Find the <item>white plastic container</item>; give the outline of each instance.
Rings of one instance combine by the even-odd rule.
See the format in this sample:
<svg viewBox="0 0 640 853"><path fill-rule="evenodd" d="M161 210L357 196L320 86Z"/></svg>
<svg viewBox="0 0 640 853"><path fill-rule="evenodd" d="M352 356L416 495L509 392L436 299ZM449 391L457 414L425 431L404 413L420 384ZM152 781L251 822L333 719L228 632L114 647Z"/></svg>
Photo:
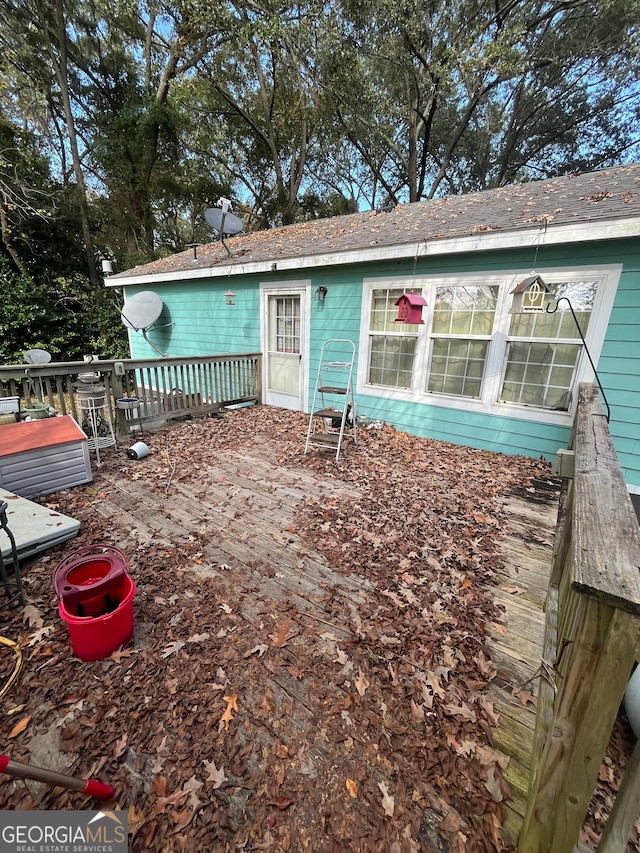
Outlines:
<svg viewBox="0 0 640 853"><path fill-rule="evenodd" d="M137 441L132 447L127 450L127 454L129 458L137 460L141 459L145 457L149 454L149 448L143 441Z"/></svg>
<svg viewBox="0 0 640 853"><path fill-rule="evenodd" d="M8 397L0 398L0 414L14 414L19 412L19 396Z"/></svg>

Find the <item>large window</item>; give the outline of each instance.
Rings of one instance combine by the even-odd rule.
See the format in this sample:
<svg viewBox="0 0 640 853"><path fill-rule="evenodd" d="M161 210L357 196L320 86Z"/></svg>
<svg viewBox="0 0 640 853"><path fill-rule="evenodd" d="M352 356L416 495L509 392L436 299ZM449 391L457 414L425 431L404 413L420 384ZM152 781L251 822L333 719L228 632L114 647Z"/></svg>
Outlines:
<svg viewBox="0 0 640 853"><path fill-rule="evenodd" d="M571 392L575 370L582 350L582 346L575 322L566 302L560 300L556 313L517 314L511 315L504 380L500 400L507 402L568 411L571 403ZM554 283L549 287L556 298L568 297L583 335L587 335L592 310L598 286L598 281L579 281L571 283Z"/></svg>
<svg viewBox="0 0 640 853"><path fill-rule="evenodd" d="M568 297L592 356L597 363L620 274L620 267L598 267L587 270L543 271L543 277L559 304L556 313L510 314L513 288L529 273L525 271L476 275L413 277L410 282L394 279L365 281L363 317L367 332L361 337L359 387L362 392L379 387L391 398L485 411L527 411L531 417L546 420L569 410L579 381L593 379L572 314L561 297ZM422 314L424 325L396 323L397 309L395 304L401 294L411 290L422 295L428 303Z"/></svg>
<svg viewBox="0 0 640 853"><path fill-rule="evenodd" d="M498 286L462 285L436 287L434 293L431 354L427 385L427 391L475 398L479 398L484 374L488 345L493 331L498 291Z"/></svg>

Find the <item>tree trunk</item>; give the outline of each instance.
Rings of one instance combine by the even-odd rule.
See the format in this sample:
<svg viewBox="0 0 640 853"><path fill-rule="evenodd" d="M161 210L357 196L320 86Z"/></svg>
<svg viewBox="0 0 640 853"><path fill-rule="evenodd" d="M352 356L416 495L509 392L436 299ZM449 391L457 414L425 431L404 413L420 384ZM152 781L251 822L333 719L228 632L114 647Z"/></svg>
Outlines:
<svg viewBox="0 0 640 853"><path fill-rule="evenodd" d="M68 58L66 25L62 0L55 0L55 33L51 32L47 23L46 10L39 2L38 7L44 32L47 37L47 46L61 93L68 134L73 166L78 192L78 202L90 282L99 299L102 293L102 285L97 273L89 216L85 183L81 163L73 113L70 100L68 81ZM54 50L57 42L58 56Z"/></svg>

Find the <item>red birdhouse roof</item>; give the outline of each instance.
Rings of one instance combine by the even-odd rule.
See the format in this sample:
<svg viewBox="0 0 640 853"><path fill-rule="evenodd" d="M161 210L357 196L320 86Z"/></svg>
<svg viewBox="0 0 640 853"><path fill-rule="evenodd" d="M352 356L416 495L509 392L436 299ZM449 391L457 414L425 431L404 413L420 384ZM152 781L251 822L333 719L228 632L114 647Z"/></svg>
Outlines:
<svg viewBox="0 0 640 853"><path fill-rule="evenodd" d="M394 305L399 305L401 302L406 301L413 307L422 307L427 305L426 301L421 295L417 294L409 293L405 293L400 296Z"/></svg>

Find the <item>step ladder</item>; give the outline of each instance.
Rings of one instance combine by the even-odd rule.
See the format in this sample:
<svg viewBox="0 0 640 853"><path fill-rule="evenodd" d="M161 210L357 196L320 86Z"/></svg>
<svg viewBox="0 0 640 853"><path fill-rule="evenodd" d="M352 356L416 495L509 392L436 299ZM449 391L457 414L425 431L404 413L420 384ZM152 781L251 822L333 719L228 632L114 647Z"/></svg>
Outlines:
<svg viewBox="0 0 640 853"><path fill-rule="evenodd" d="M310 447L336 448L335 460L339 459L343 442L346 438L357 445L356 409L353 391L353 373L355 357L355 343L345 339L328 339L322 346L316 379L305 447L304 456L308 454Z"/></svg>

